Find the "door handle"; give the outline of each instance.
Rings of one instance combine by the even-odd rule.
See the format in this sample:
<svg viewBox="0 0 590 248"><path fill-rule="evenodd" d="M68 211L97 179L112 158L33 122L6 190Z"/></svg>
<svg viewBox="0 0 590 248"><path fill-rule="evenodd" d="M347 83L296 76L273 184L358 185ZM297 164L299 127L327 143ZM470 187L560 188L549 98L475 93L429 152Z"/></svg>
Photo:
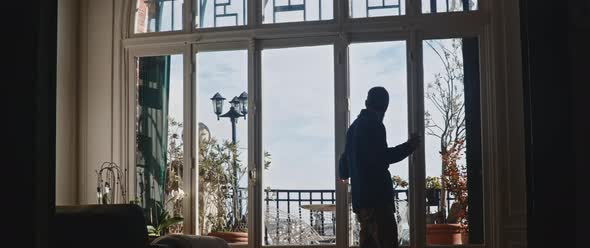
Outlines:
<svg viewBox="0 0 590 248"><path fill-rule="evenodd" d="M253 168L249 170L248 176L251 183L251 184L255 184L256 182L256 168Z"/></svg>

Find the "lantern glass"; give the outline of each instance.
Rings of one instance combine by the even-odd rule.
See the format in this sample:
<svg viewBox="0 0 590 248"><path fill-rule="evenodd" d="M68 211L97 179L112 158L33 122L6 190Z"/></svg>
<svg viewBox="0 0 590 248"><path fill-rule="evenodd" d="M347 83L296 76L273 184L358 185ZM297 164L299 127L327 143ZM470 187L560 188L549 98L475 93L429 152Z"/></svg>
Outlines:
<svg viewBox="0 0 590 248"><path fill-rule="evenodd" d="M240 111L241 109L241 103L238 99L238 97L234 97L230 103L232 107L235 107L233 108L237 111Z"/></svg>
<svg viewBox="0 0 590 248"><path fill-rule="evenodd" d="M248 99L247 94L248 93L244 92L239 96L239 100L241 104L241 110L238 110L244 115L246 115L248 112Z"/></svg>
<svg viewBox="0 0 590 248"><path fill-rule="evenodd" d="M223 102L225 99L218 93L217 93L210 99L212 100L213 108L213 112L217 115L219 116L223 110Z"/></svg>

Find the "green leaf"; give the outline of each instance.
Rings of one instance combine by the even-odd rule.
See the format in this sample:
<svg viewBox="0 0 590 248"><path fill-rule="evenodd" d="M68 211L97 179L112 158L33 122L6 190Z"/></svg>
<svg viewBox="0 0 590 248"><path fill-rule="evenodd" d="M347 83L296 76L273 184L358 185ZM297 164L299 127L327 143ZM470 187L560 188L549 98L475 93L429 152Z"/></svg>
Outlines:
<svg viewBox="0 0 590 248"><path fill-rule="evenodd" d="M164 220L160 225L159 227L162 231L170 226L183 222L183 218L181 217L174 217Z"/></svg>
<svg viewBox="0 0 590 248"><path fill-rule="evenodd" d="M150 225L147 226L148 235L151 236L158 236L160 235L156 228Z"/></svg>

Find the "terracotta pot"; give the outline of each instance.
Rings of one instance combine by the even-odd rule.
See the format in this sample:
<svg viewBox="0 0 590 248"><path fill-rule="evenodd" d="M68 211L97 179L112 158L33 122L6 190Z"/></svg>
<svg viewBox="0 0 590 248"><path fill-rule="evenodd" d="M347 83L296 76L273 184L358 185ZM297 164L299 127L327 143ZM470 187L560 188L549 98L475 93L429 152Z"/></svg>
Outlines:
<svg viewBox="0 0 590 248"><path fill-rule="evenodd" d="M427 245L459 245L463 244L462 237L463 229L460 224L427 224Z"/></svg>
<svg viewBox="0 0 590 248"><path fill-rule="evenodd" d="M150 244L156 239L160 237L161 236L148 236L148 243Z"/></svg>
<svg viewBox="0 0 590 248"><path fill-rule="evenodd" d="M468 232L467 230L463 230L462 235L462 244L469 244L469 237Z"/></svg>
<svg viewBox="0 0 590 248"><path fill-rule="evenodd" d="M231 243L247 243L248 241L248 233L246 232L212 232L207 235L209 236L213 236L221 238L225 240L226 242Z"/></svg>

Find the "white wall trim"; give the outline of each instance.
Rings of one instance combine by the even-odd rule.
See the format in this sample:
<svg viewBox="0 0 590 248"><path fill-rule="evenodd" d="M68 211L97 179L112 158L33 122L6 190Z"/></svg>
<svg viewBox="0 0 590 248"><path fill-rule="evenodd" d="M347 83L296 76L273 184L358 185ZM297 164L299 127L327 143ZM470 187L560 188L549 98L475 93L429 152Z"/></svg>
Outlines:
<svg viewBox="0 0 590 248"><path fill-rule="evenodd" d="M56 108L57 112L56 125L56 205L74 205L78 203L79 192L78 183L78 152L75 152L78 145L78 98L78 65L79 57L78 48L79 44L78 11L79 7L77 1L71 0L62 0L58 2L58 12L57 75L57 87Z"/></svg>

